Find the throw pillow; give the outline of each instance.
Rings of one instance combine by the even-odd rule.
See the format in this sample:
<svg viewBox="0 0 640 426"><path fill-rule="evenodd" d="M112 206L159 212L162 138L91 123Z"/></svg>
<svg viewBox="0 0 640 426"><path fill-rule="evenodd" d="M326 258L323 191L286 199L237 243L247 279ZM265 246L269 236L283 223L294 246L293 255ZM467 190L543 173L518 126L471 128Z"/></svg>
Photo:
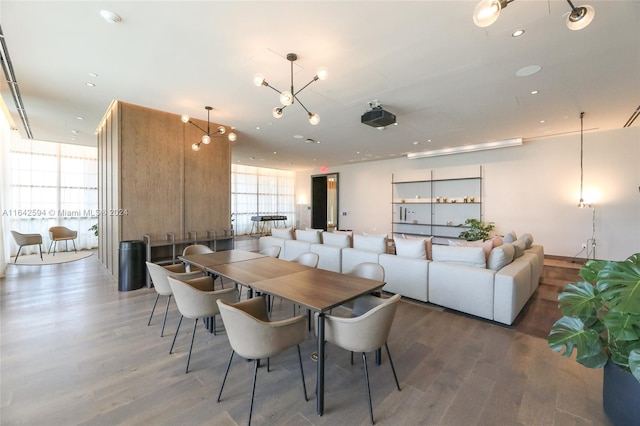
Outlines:
<svg viewBox="0 0 640 426"><path fill-rule="evenodd" d="M486 268L486 259L484 254L484 250L480 247L447 246L445 245L433 245L433 261L438 261L454 263L475 267Z"/></svg>
<svg viewBox="0 0 640 426"><path fill-rule="evenodd" d="M515 252L514 259L521 257L524 253L525 248L526 250L526 245L524 241L520 240L517 240L512 243L510 243L514 246Z"/></svg>
<svg viewBox="0 0 640 426"><path fill-rule="evenodd" d="M322 235L323 244L337 247L344 248L351 247L351 239L349 235L341 233L331 232L323 232Z"/></svg>
<svg viewBox="0 0 640 426"><path fill-rule="evenodd" d="M495 237L491 238L492 244L494 248L500 246L504 244L502 237L498 236L493 236Z"/></svg>
<svg viewBox="0 0 640 426"><path fill-rule="evenodd" d="M293 229L292 227L289 227L285 228L271 228L271 235L274 237L290 240L294 239Z"/></svg>
<svg viewBox="0 0 640 426"><path fill-rule="evenodd" d="M396 249L396 255L404 257L425 259L427 258L426 243L426 239L414 239L398 238L394 238L395 245Z"/></svg>
<svg viewBox="0 0 640 426"><path fill-rule="evenodd" d="M427 237L419 237L408 235L402 234L402 238L405 239L424 239L425 243L426 255L426 259L431 260L432 260L432 252L433 240L433 236Z"/></svg>
<svg viewBox="0 0 640 426"><path fill-rule="evenodd" d="M505 235L504 234L503 241L505 243L511 243L515 241L516 241L517 237L514 231L512 231Z"/></svg>
<svg viewBox="0 0 640 426"><path fill-rule="evenodd" d="M295 230L296 239L298 240L313 243L321 243L321 235L320 231L314 230Z"/></svg>
<svg viewBox="0 0 640 426"><path fill-rule="evenodd" d="M455 241L449 240L449 246L472 247L480 247L483 249L485 256L485 260L488 260L491 251L493 247L493 242L490 240L484 241L480 240L476 241Z"/></svg>
<svg viewBox="0 0 640 426"><path fill-rule="evenodd" d="M386 237L377 237L361 235L354 235L353 240L353 248L358 249L380 253L386 253L387 247L387 241Z"/></svg>
<svg viewBox="0 0 640 426"><path fill-rule="evenodd" d="M525 242L526 249L530 249L533 243L533 238L531 234L527 233L523 234L517 239Z"/></svg>
<svg viewBox="0 0 640 426"><path fill-rule="evenodd" d="M494 270L499 270L513 261L515 253L515 247L511 244L506 244L493 248L490 254L487 264L487 268Z"/></svg>

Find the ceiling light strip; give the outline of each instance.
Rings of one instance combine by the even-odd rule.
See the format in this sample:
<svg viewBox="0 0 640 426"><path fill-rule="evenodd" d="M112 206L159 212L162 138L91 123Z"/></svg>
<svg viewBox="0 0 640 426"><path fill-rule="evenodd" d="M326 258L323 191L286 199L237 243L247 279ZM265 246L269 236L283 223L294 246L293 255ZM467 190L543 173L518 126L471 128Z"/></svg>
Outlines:
<svg viewBox="0 0 640 426"><path fill-rule="evenodd" d="M17 81L16 80L5 39L1 26L0 27L0 59L7 82L11 90L12 96L17 110L21 118L22 123L28 138L29 139L33 139L33 135L30 126L22 101Z"/></svg>
<svg viewBox="0 0 640 426"><path fill-rule="evenodd" d="M475 144L454 147L431 150L407 154L407 159L414 159L440 156L486 150L522 145L522 138L514 138L511 139Z"/></svg>

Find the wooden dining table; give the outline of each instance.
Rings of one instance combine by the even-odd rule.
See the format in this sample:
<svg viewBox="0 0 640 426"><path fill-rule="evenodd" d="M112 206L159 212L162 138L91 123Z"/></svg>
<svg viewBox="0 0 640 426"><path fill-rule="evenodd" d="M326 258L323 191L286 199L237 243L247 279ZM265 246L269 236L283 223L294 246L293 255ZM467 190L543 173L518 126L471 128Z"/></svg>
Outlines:
<svg viewBox="0 0 640 426"><path fill-rule="evenodd" d="M324 321L326 312L343 304L382 288L385 282L346 275L331 271L304 266L296 263L237 250L229 250L216 253L182 256L181 260L204 268L210 272L227 278L261 293L286 299L317 313L317 413L322 417L324 410L324 362L325 358L324 341ZM234 261L221 262L227 251L236 253L227 253L226 258Z"/></svg>

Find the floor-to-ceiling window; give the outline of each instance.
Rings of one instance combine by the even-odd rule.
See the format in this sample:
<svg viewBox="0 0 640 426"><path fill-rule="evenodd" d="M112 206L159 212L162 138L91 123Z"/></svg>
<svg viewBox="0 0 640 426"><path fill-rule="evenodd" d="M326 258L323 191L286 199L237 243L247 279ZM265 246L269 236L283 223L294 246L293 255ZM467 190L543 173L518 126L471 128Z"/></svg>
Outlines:
<svg viewBox="0 0 640 426"><path fill-rule="evenodd" d="M2 212L3 227L6 236L9 230L14 230L24 233L37 233L42 235L45 250L49 247L48 229L53 226L61 225L79 232L75 244L78 249L96 248L98 240L91 228L97 221L97 148L91 147L11 138L7 152L7 169L3 173L5 197ZM36 246L23 248L29 252L38 251ZM14 256L17 247L12 244L10 254Z"/></svg>
<svg viewBox="0 0 640 426"><path fill-rule="evenodd" d="M282 215L287 216L287 225L291 226L295 221L295 202L294 198L295 184L295 172L239 165L232 165L232 199L233 225L237 236L251 233L252 224L251 217L258 215Z"/></svg>

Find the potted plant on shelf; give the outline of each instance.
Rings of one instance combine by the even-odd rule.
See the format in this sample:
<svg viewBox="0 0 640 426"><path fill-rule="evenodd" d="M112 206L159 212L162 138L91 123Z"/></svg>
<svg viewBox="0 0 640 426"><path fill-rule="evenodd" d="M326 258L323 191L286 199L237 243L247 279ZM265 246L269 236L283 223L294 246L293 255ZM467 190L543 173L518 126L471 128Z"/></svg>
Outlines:
<svg viewBox="0 0 640 426"><path fill-rule="evenodd" d="M551 328L548 338L548 345L555 351L567 357L572 356L575 348L577 362L589 368L604 368L603 393L603 404L605 412L614 424L640 424L640 406L638 397L640 393L640 253L636 253L624 261L588 261L580 271L581 281L568 284L558 297L559 305L563 315Z"/></svg>
<svg viewBox="0 0 640 426"><path fill-rule="evenodd" d="M489 239L490 233L496 225L492 222L485 223L479 220L475 219L466 219L464 224L458 225L460 227L464 226L468 226L468 228L459 234L459 238L463 239L467 241L479 241L477 240L485 241Z"/></svg>

